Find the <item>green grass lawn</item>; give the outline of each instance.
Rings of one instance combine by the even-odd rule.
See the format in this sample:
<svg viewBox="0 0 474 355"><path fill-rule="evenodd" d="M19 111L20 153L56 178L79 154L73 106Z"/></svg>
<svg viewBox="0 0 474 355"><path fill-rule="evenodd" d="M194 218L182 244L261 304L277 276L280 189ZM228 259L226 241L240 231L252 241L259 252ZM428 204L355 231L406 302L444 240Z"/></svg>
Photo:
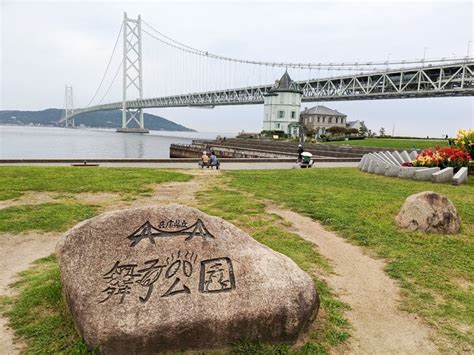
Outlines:
<svg viewBox="0 0 474 355"><path fill-rule="evenodd" d="M317 320L310 331L309 340L302 346L290 349L281 345L273 346L266 346L259 344L241 343L234 351L240 354L283 354L290 353L307 354L326 354L330 349L339 345L349 338L350 326L342 313L349 307L336 298L325 282L320 280L319 275L330 273L331 268L324 258L318 253L314 245L295 234L285 231L285 222L278 216L266 213L264 204L245 194L231 190L231 186L220 183L225 188L210 188L209 190L200 192L197 197L198 202L197 207L205 212L222 218L234 224L244 230L261 243L289 257L304 270L308 272L313 278L320 297L320 308Z"/></svg>
<svg viewBox="0 0 474 355"><path fill-rule="evenodd" d="M400 149L404 150L415 149L436 148L436 146L448 146L448 141L440 139L401 139L379 138L367 138L363 140L340 141L328 142L323 143L326 144L339 144L350 145L356 147L372 147L389 148Z"/></svg>
<svg viewBox="0 0 474 355"><path fill-rule="evenodd" d="M72 194L84 192L108 192L119 193L125 199L131 199L149 194L152 190L151 185L174 181L183 182L192 179L191 175L176 172L153 169L105 168L43 167L0 167L0 200L5 200L17 198L25 192L58 192L68 194ZM92 217L101 209L96 206L81 204L70 200L64 201L59 198L57 203L48 203L32 205L24 205L0 209L0 232L20 233L34 230L39 231L64 231L79 221Z"/></svg>
<svg viewBox="0 0 474 355"><path fill-rule="evenodd" d="M27 346L24 353L33 354L87 354L87 348L76 333L72 320L62 296L62 289L58 264L54 255L36 261L30 269L21 273L19 281L15 283L14 288L18 291L18 295L12 298L0 297L0 311L8 317L11 325L17 335L26 340Z"/></svg>
<svg viewBox="0 0 474 355"><path fill-rule="evenodd" d="M345 342L350 334L350 325L342 313L348 307L339 301L320 277L332 271L327 261L319 255L314 245L287 231L285 222L279 217L265 212L263 199L270 199L288 208L316 219L352 242L362 246L370 254L387 259L386 272L399 281L404 295L401 307L420 316L432 326L442 339L448 339L452 346L445 351L464 349L474 345L474 292L474 180L467 185L457 187L445 184L434 184L367 174L351 168L327 169L245 171L230 171L210 182L208 191L198 192L196 206L205 212L224 218L247 232L258 241L290 257L304 270L312 274L321 298L320 313L306 343L298 348L290 348L285 344L274 346L244 343L235 345L233 352L239 354L284 354L294 352L301 354L325 353ZM27 340L27 353L82 353L86 349L76 334L61 295L61 287L56 258L50 257L37 262L33 268L21 274L17 297L0 299L0 310L8 315L16 332ZM149 192L149 184L167 181L188 181L191 177L184 174L148 169L106 169L86 170L70 168L26 168L24 175L23 168L0 168L0 185L15 186L18 194L28 191L58 191L72 193L87 191L124 191L128 194L143 194ZM446 195L453 201L462 219L461 234L448 236L400 231L392 221L408 195L426 190L432 190ZM62 230L79 220L87 218L96 212L95 207L68 202L12 207L0 211L0 231L18 232L40 227L40 230ZM66 177L79 177L74 187L54 175L62 172ZM137 178L133 184L126 184L127 180L124 176ZM8 192L7 187L1 186L0 191ZM12 182L21 180L22 184L16 185ZM87 180L83 174L91 174Z"/></svg>
<svg viewBox="0 0 474 355"><path fill-rule="evenodd" d="M292 349L287 344L270 345L242 342L233 346L230 353L237 354L326 354L328 350L344 342L349 336L350 326L342 314L347 307L336 298L326 284L316 276L331 272L331 267L318 253L313 244L292 233L286 232L284 222L280 217L265 213L263 204L250 197L226 188L213 188L198 194L197 203L199 208L213 215L220 216L244 229L260 242L290 257L304 270L312 275L320 296L321 304L317 321L311 329L308 341L297 349ZM18 335L27 340L27 353L85 353L86 347L75 332L71 317L63 300L58 265L55 256L37 260L34 266L20 275L20 281L14 285L18 292L18 296L0 298L0 311L9 317L12 327Z"/></svg>
<svg viewBox="0 0 474 355"><path fill-rule="evenodd" d="M110 192L130 195L147 193L151 191L150 185L173 181L189 181L193 176L176 172L153 169L119 168L91 168L69 167L35 167L25 166L23 167L0 167L0 200L12 199L20 196L26 191L41 191L76 193L87 192Z"/></svg>
<svg viewBox="0 0 474 355"><path fill-rule="evenodd" d="M259 198L270 199L295 211L302 213L320 221L331 229L374 254L387 259L388 263L386 271L401 284L405 296L402 308L420 315L451 342L460 347L474 345L474 299L473 295L474 269L474 186L472 178L468 185L458 187L445 184L436 185L429 182L420 182L367 174L351 168L338 169L284 170L226 172L233 187L254 194ZM462 219L462 229L460 234L450 236L402 231L395 226L394 219L405 199L410 195L424 190L432 190L448 196L455 205Z"/></svg>
<svg viewBox="0 0 474 355"><path fill-rule="evenodd" d="M0 209L0 232L19 233L33 230L46 232L55 231L64 231L71 227L78 222L93 217L96 213L97 209L93 206L80 204L68 203L45 203L47 204L29 205L24 205Z"/></svg>

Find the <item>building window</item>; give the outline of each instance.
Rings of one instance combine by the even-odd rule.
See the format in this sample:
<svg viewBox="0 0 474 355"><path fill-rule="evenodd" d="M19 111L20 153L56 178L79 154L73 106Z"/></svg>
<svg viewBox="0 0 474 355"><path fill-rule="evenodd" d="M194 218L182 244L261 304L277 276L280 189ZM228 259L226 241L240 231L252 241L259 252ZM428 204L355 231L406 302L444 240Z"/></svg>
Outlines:
<svg viewBox="0 0 474 355"><path fill-rule="evenodd" d="M325 123L325 117L322 117L322 123Z"/></svg>
<svg viewBox="0 0 474 355"><path fill-rule="evenodd" d="M335 121L336 124L339 123L339 120L336 116Z"/></svg>
<svg viewBox="0 0 474 355"><path fill-rule="evenodd" d="M291 111L291 118L294 119L296 115L296 112L295 111Z"/></svg>
<svg viewBox="0 0 474 355"><path fill-rule="evenodd" d="M277 128L280 128L280 123L277 123Z"/></svg>
<svg viewBox="0 0 474 355"><path fill-rule="evenodd" d="M284 111L278 111L278 118L284 118Z"/></svg>
<svg viewBox="0 0 474 355"><path fill-rule="evenodd" d="M329 123L332 123L332 117L329 118Z"/></svg>
<svg viewBox="0 0 474 355"><path fill-rule="evenodd" d="M320 121L320 117L318 115L317 120L318 124Z"/></svg>

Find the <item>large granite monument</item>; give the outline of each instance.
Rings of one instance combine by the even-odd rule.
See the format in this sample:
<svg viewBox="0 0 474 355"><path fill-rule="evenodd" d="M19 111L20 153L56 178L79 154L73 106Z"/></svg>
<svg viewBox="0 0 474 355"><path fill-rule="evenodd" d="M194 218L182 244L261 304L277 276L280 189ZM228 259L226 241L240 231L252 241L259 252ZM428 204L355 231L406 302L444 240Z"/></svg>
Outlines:
<svg viewBox="0 0 474 355"><path fill-rule="evenodd" d="M239 340L257 340L269 342L294 341L316 315L320 303L312 279L290 259L260 244L239 229L224 220L209 216L195 209L177 205L167 205L124 210L107 213L81 223L66 233L58 243L57 248L64 294L78 331L90 348L98 349L104 353L143 353L224 348Z"/></svg>

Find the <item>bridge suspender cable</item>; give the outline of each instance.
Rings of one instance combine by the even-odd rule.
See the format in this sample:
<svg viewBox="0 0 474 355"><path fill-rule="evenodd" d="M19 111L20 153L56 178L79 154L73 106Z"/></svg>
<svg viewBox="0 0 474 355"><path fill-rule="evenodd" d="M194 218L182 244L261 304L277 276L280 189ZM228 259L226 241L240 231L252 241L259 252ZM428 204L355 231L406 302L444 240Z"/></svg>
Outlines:
<svg viewBox="0 0 474 355"><path fill-rule="evenodd" d="M88 108L96 97L98 93L101 88L106 76L113 58L118 43L123 29L123 22L120 28L113 48L112 53L108 61L105 71L99 84L93 96L89 102L86 106ZM110 85L108 90L107 90L106 94L109 92L111 85ZM113 82L114 81L117 75L117 73L112 81ZM99 103L100 104L105 96L104 94L104 96Z"/></svg>
<svg viewBox="0 0 474 355"><path fill-rule="evenodd" d="M173 39L159 31L142 19L143 24L163 38L159 38L153 35L149 32L143 29L141 30L151 37L163 43L180 50L197 55L231 62L259 65L271 67L277 67L297 69L318 69L325 68L332 69L353 70L349 67L368 67L394 65L425 64L430 64L450 62L461 62L471 59L466 57L462 58L448 58L421 60L384 61L366 62L334 63L299 63L277 62L259 61L233 58L214 54L207 51L200 50L187 45Z"/></svg>

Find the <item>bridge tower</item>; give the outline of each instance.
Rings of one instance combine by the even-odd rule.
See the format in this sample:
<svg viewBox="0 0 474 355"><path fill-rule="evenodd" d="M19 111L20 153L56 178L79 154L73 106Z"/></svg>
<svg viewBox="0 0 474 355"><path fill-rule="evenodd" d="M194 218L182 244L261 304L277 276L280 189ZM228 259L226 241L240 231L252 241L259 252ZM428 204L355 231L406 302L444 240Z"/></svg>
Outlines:
<svg viewBox="0 0 474 355"><path fill-rule="evenodd" d="M73 97L73 90L72 86L67 86L66 84L65 91L65 102L64 117L65 127L73 127L75 126L74 117L70 117L72 116L74 112Z"/></svg>
<svg viewBox="0 0 474 355"><path fill-rule="evenodd" d="M142 56L142 33L141 18L140 14L136 20L129 18L125 11L123 23L123 87L122 110L122 128L116 130L119 132L134 133L148 133L148 130L144 128L144 122L143 109L128 107L127 102L128 99L134 100L143 98ZM135 122L139 128L129 128L130 122Z"/></svg>

